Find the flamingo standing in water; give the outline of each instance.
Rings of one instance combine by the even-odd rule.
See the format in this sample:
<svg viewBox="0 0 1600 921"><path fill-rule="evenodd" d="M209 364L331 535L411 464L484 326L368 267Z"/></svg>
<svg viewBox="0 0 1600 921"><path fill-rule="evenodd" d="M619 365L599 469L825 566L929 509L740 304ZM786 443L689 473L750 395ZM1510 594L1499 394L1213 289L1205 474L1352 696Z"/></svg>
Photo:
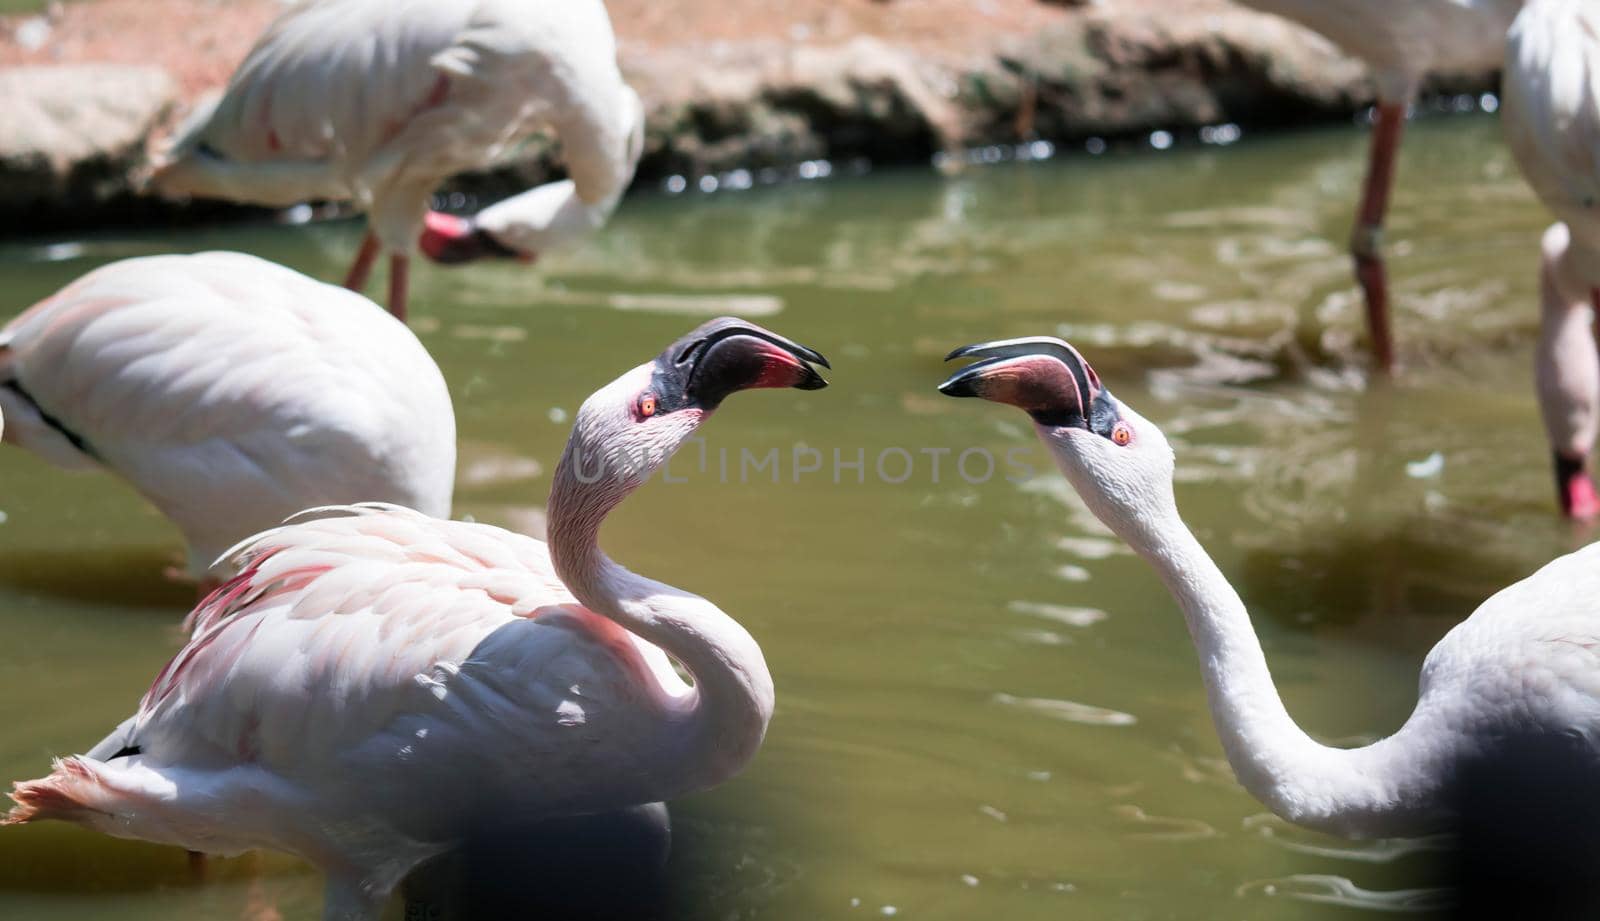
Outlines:
<svg viewBox="0 0 1600 921"><path fill-rule="evenodd" d="M218 101L194 115L152 173L153 188L165 195L211 197L280 207L308 200L350 200L367 211L369 228L345 283L350 289L364 289L380 249L390 254L389 307L405 319L410 254L419 241L427 256L446 263L498 255L531 259L604 223L630 182L643 145L643 106L617 70L614 35L601 0L535 3L512 0L315 0L286 9L254 46ZM502 153L547 126L560 138L570 179L538 187L464 219L428 211L429 194L449 175L489 165Z"/></svg>
<svg viewBox="0 0 1600 921"><path fill-rule="evenodd" d="M188 569L202 584L227 572L212 566L230 546L307 508L334 503L386 500L437 515L449 515L455 466L455 423L448 390L437 366L413 333L365 297L249 255L216 252L128 259L99 268L28 309L0 330L0 409L11 423L3 438L68 469L107 469L123 477L179 527L188 543Z"/></svg>
<svg viewBox="0 0 1600 921"><path fill-rule="evenodd" d="M1509 144L1527 180L1560 220L1543 235L1541 275L1541 332L1536 357L1537 389L1554 460L1558 498L1565 513L1589 520L1600 514L1600 503L1590 473L1590 456L1600 424L1600 361L1594 337L1594 309L1600 305L1600 124L1600 8L1577 0L1533 0L1517 19L1507 41L1503 119Z"/></svg>
<svg viewBox="0 0 1600 921"><path fill-rule="evenodd" d="M1396 734L1361 748L1343 749L1320 744L1299 728L1285 711L1244 603L1181 519L1173 494L1174 452L1159 429L1113 397L1079 353L1060 339L1038 337L985 343L956 350L950 357L978 358L939 386L946 395L986 399L1023 408L1058 467L1094 515L1153 566L1180 606L1199 656L1212 715L1229 763L1245 788L1280 817L1303 826L1349 836L1416 836L1453 826L1458 768L1494 754L1507 738L1545 737L1581 750L1592 765L1600 723L1600 543L1564 556L1490 598L1435 646L1424 663L1416 708Z"/></svg>
<svg viewBox="0 0 1600 921"><path fill-rule="evenodd" d="M1524 0L1238 0L1246 6L1288 18L1318 32L1369 64L1376 78L1377 102L1369 161L1350 245L1357 278L1364 294L1368 327L1374 354L1382 371L1391 371L1395 363L1386 267L1382 253L1384 222L1395 178L1397 153L1408 109L1427 74L1434 71L1489 71L1501 65L1506 32Z"/></svg>
<svg viewBox="0 0 1600 921"><path fill-rule="evenodd" d="M225 853L267 846L297 854L326 871L328 919L376 919L391 888L418 862L489 826L625 808L716 786L739 772L760 748L775 692L759 646L739 624L703 597L630 573L600 551L597 534L607 514L668 460L729 394L758 387L823 388L821 355L759 327L727 318L707 323L595 393L580 408L549 494L549 545L490 526L447 521L400 508L371 505L330 509L247 540L231 556L242 572L194 610L190 643L159 673L134 717L88 754L58 761L49 777L15 785L9 823L62 818L114 835ZM692 688L677 677L668 655L691 673Z"/></svg>

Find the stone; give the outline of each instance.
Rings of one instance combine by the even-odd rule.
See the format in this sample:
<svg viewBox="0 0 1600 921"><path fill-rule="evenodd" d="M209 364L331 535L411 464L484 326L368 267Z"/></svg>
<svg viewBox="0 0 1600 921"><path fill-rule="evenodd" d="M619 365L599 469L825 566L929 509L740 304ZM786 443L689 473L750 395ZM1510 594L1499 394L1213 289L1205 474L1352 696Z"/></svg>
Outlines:
<svg viewBox="0 0 1600 921"><path fill-rule="evenodd" d="M0 110L0 209L13 213L35 208L91 210L131 194L134 173L144 161L147 138L177 102L177 85L162 69L151 67L85 65L57 67L25 67L0 70L0 97L8 101Z"/></svg>

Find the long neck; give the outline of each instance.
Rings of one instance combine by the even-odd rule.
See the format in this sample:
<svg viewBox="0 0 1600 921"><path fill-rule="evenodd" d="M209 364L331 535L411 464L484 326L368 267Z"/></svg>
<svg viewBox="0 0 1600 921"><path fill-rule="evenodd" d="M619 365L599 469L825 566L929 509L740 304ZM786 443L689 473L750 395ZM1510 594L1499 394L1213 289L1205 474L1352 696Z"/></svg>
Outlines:
<svg viewBox="0 0 1600 921"><path fill-rule="evenodd" d="M1133 547L1153 565L1181 607L1198 654L1212 716L1230 764L1244 787L1281 817L1297 824L1354 837L1410 835L1428 832L1440 820L1441 752L1419 743L1426 730L1416 716L1397 734L1360 749L1334 749L1312 740L1290 717L1275 687L1261 647L1241 598L1172 508L1170 515L1143 528Z"/></svg>
<svg viewBox="0 0 1600 921"><path fill-rule="evenodd" d="M581 482L570 446L555 472L548 512L549 547L557 575L583 605L665 651L690 673L695 687L679 711L690 725L673 727L671 734L685 772L682 792L713 786L734 775L753 758L762 741L774 704L773 682L758 644L744 628L706 599L635 574L610 559L598 546L598 533L605 516L628 493L626 489L607 490L602 484Z"/></svg>

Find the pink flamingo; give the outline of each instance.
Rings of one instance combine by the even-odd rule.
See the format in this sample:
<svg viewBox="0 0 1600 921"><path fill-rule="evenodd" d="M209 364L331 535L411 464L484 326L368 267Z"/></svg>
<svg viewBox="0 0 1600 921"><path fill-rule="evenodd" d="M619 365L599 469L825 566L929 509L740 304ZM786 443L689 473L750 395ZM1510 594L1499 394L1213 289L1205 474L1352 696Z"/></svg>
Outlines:
<svg viewBox="0 0 1600 921"><path fill-rule="evenodd" d="M365 297L251 256L218 252L129 259L98 268L20 314L0 331L0 409L12 424L3 437L65 469L106 469L122 477L178 526L188 543L188 570L201 583L230 573L213 565L231 545L311 506L366 500L400 503L436 515L449 515L455 467L455 420L444 378L415 335Z"/></svg>
<svg viewBox="0 0 1600 921"><path fill-rule="evenodd" d="M1369 745L1347 749L1323 745L1297 726L1283 706L1244 603L1180 517L1173 490L1174 454L1160 429L1111 395L1081 354L1060 339L1036 337L985 343L958 349L949 356L978 359L939 386L949 396L974 397L1019 407L1030 415L1035 432L1067 480L1095 516L1152 565L1179 605L1196 648L1212 716L1228 760L1242 785L1276 814L1293 823L1346 836L1420 836L1453 827L1458 799L1456 768L1502 755L1506 740L1539 736L1569 747L1592 766L1600 724L1600 685L1596 681L1596 648L1600 646L1600 543L1560 558L1488 599L1433 647L1423 666L1416 709L1396 733ZM1524 783L1542 783L1547 775L1523 773Z"/></svg>
<svg viewBox="0 0 1600 921"><path fill-rule="evenodd" d="M532 3L490 0L314 0L287 9L256 43L217 102L196 112L152 173L152 186L164 195L211 197L280 207L308 200L352 200L368 213L369 228L345 282L350 289L364 289L380 249L390 254L389 307L405 319L410 254L421 236L423 253L444 263L497 255L529 260L604 223L630 182L643 145L643 106L617 70L614 37L604 5L597 0ZM439 183L455 173L483 167L545 126L561 140L570 179L535 188L466 219L428 212L428 198Z"/></svg>
<svg viewBox="0 0 1600 921"><path fill-rule="evenodd" d="M602 553L597 536L606 515L667 461L728 395L749 388L826 386L809 362L827 365L821 355L750 323L725 318L707 323L595 393L581 406L551 487L548 544L486 525L447 521L396 507L368 505L322 510L243 542L230 556L242 571L194 610L191 641L159 674L133 717L87 755L58 760L50 776L16 785L8 824L60 818L111 834L227 854L264 846L295 853L326 871L329 919L376 919L392 887L417 863L487 826L622 809L714 786L737 774L758 751L772 710L774 689L760 647L739 624L703 597L633 574ZM693 687L678 678L669 656L691 673Z"/></svg>

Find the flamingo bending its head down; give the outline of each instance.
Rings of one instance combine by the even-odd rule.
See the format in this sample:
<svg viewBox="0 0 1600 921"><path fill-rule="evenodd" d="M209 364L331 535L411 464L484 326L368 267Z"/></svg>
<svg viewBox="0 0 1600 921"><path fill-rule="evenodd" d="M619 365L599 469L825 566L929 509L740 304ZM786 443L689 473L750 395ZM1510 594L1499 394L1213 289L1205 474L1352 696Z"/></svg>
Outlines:
<svg viewBox="0 0 1600 921"><path fill-rule="evenodd" d="M1348 836L1416 836L1453 827L1458 769L1497 752L1506 739L1542 736L1582 750L1592 771L1600 722L1600 543L1560 558L1491 597L1436 644L1423 665L1416 708L1397 733L1361 748L1344 749L1321 745L1294 723L1277 692L1248 613L1240 597L1183 522L1174 499L1174 453L1159 428L1113 397L1078 351L1059 339L1038 337L968 345L950 356L979 359L940 385L942 393L1010 404L1026 411L1054 461L1093 514L1153 566L1181 608L1199 657L1211 713L1229 763L1245 788L1279 816L1301 825Z"/></svg>
<svg viewBox="0 0 1600 921"><path fill-rule="evenodd" d="M417 863L488 827L627 808L714 786L737 774L757 752L772 711L775 690L760 648L743 627L703 597L630 573L601 552L597 534L607 514L669 459L730 393L757 387L821 388L823 356L752 324L725 318L702 326L592 395L580 408L550 491L548 544L490 526L442 520L400 508L373 505L324 510L246 541L232 555L243 571L194 610L190 642L158 675L133 719L86 755L60 760L49 777L16 785L9 823L61 818L111 834L224 854L265 846L298 854L327 872L329 919L375 919L392 887ZM693 687L678 679L668 655L690 672ZM663 539L683 542L674 525Z"/></svg>
<svg viewBox="0 0 1600 921"><path fill-rule="evenodd" d="M1595 344L1594 311L1600 304L1600 118L1600 9L1578 0L1533 0L1517 19L1507 40L1503 119L1508 142L1526 178L1560 222L1547 230L1542 243L1541 278L1541 333L1536 354L1536 384L1555 467L1559 502L1567 515L1586 520L1600 515L1600 503L1590 473L1590 457L1600 425L1600 359Z"/></svg>
<svg viewBox="0 0 1600 921"><path fill-rule="evenodd" d="M531 259L604 223L630 182L643 146L643 105L616 68L615 38L601 0L530 3L517 0L313 0L288 8L257 41L217 102L194 113L151 175L152 186L164 195L210 197L279 207L310 200L352 200L368 213L369 229L345 284L364 289L379 249L390 254L389 309L405 319L410 254L420 241L427 256L448 264L491 255ZM428 212L429 194L450 175L486 166L545 126L559 136L570 178L517 195L468 219Z"/></svg>
<svg viewBox="0 0 1600 921"><path fill-rule="evenodd" d="M1350 245L1357 278L1364 294L1369 335L1379 367L1387 373L1395 364L1386 266L1383 257L1384 222L1395 179L1396 157L1408 110L1427 74L1437 71L1489 72L1501 64L1505 33L1524 0L1240 0L1244 5L1293 20L1324 35L1346 51L1366 61L1376 77L1377 105L1368 167Z"/></svg>
<svg viewBox="0 0 1600 921"><path fill-rule="evenodd" d="M134 258L98 268L20 314L0 331L0 408L11 423L3 438L68 469L106 469L121 476L178 526L188 543L188 569L201 582L229 574L212 566L230 546L309 507L361 501L395 502L435 515L449 515L455 467L455 422L448 390L437 366L413 333L365 297L252 256L215 252Z"/></svg>

